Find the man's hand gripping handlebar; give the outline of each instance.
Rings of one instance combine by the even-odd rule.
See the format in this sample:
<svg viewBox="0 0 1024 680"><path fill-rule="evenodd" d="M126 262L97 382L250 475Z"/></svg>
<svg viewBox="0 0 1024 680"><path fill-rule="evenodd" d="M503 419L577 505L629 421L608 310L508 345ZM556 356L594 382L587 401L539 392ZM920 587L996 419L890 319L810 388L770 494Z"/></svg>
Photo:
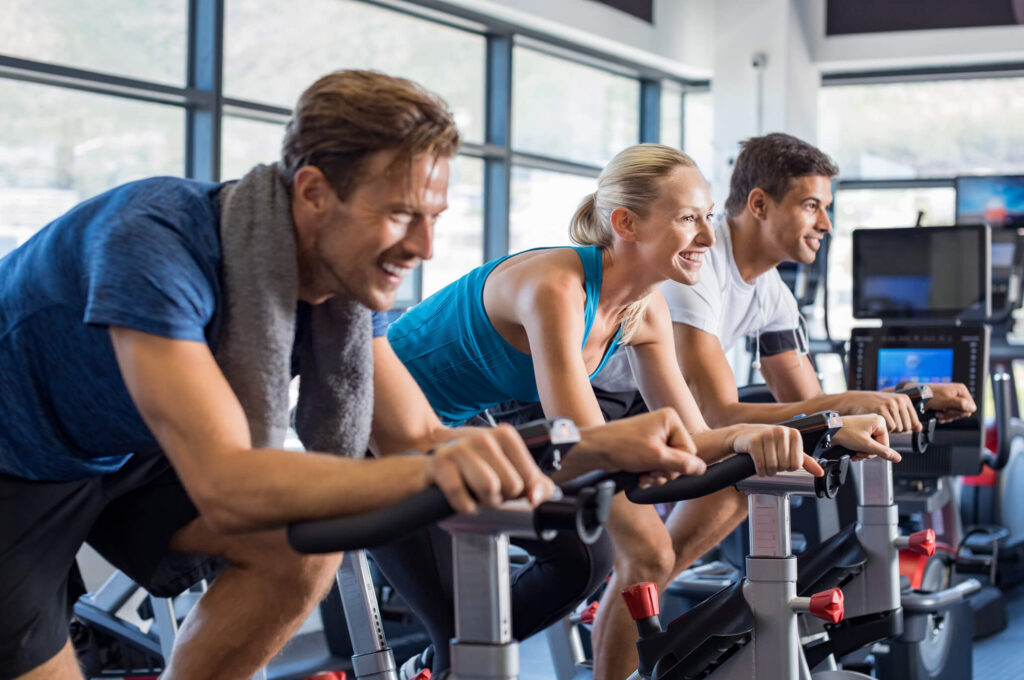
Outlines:
<svg viewBox="0 0 1024 680"><path fill-rule="evenodd" d="M325 553L376 547L440 521L455 514L456 510L438 486L431 487L389 506L366 513L328 519L292 523L288 529L288 539L293 548L302 553ZM529 527L538 538L551 539L559 531L575 532L586 542L593 542L598 538L609 513L614 483L596 479L593 484L571 489L572 497L555 491L556 499L542 502L534 508L524 501L511 501L481 512L481 519L490 526ZM580 439L575 424L565 419L547 420L524 425L528 454L539 461L554 459Z"/></svg>

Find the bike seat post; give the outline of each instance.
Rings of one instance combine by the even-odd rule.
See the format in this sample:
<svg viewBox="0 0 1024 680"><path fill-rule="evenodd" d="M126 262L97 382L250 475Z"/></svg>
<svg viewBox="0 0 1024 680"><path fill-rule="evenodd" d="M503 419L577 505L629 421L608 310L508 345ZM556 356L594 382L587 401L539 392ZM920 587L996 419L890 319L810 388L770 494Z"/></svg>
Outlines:
<svg viewBox="0 0 1024 680"><path fill-rule="evenodd" d="M790 494L814 495L813 477L804 472L778 474L772 477L753 477L738 484L736 488L748 494L751 554L747 558L747 581L744 587L744 594L752 610L756 624L756 634L752 642L754 649L745 658L772 677L787 678L809 677L806 663L801 653L795 606L796 595L797 561L791 553L790 514Z"/></svg>
<svg viewBox="0 0 1024 680"><path fill-rule="evenodd" d="M509 539L506 533L479 533L461 530L452 532L455 599L456 637L451 641L451 679L456 680L516 680L519 674L518 643L512 638L509 569Z"/></svg>
<svg viewBox="0 0 1024 680"><path fill-rule="evenodd" d="M895 544L898 533L898 508L894 502L892 463L881 458L874 458L857 463L855 472L858 501L858 525L857 535L868 557L862 574L844 587L847 613L851 617L896 610L900 607L900 588L897 550Z"/></svg>
<svg viewBox="0 0 1024 680"><path fill-rule="evenodd" d="M393 653L386 640L383 630L383 624L365 552L361 549L345 552L341 567L336 576L353 650L352 658L353 672L357 680L398 680L397 669Z"/></svg>

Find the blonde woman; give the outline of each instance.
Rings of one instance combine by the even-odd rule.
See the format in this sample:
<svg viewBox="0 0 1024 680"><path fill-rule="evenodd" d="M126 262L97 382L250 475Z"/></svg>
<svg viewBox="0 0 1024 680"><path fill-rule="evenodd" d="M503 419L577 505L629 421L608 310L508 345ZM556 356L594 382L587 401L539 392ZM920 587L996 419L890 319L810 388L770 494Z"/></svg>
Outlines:
<svg viewBox="0 0 1024 680"><path fill-rule="evenodd" d="M804 467L818 475L821 468L802 452L797 431L771 425L738 425L709 430L677 366L669 312L657 286L668 279L691 285L698 281L703 256L714 240L709 186L692 160L684 153L664 145L640 144L621 151L600 174L597 191L583 200L571 222L570 237L580 246L529 250L485 264L423 301L392 325L387 335L392 347L421 387L437 414L448 424L460 424L485 409L507 400L539 401L546 415L569 417L584 427L605 422L590 383L614 352L627 346L644 400L653 409L668 407L678 412L701 457L707 464L738 451L751 455L762 475ZM656 581L663 588L679 569L672 539L652 507L633 505L621 496L616 499L607 527L615 547L614 575L594 627L595 678L624 678L623 667L635 667L634 630L617 592L637 581ZM868 416L855 431L847 432L845 446L889 457L884 426ZM547 606L546 599L521 597L535 609Z"/></svg>

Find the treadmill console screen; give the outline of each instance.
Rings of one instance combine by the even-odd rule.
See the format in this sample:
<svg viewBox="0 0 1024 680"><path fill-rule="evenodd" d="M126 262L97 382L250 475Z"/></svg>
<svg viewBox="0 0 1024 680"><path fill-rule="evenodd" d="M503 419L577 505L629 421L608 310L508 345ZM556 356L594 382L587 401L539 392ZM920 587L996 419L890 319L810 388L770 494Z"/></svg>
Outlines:
<svg viewBox="0 0 1024 680"><path fill-rule="evenodd" d="M983 226L887 229L858 229L853 232L853 314L855 318L889 319L943 319L984 320L990 316L990 230Z"/></svg>
<svg viewBox="0 0 1024 680"><path fill-rule="evenodd" d="M877 359L877 389L883 390L903 382L948 383L952 382L953 364L953 350L949 348L917 348L913 349L897 348L879 348Z"/></svg>

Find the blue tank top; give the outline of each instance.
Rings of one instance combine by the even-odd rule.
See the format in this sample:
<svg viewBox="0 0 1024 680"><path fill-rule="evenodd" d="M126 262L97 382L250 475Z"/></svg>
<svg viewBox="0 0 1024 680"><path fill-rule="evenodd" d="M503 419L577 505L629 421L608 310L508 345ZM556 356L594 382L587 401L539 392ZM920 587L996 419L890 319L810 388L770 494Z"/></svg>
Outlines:
<svg viewBox="0 0 1024 680"><path fill-rule="evenodd" d="M509 400L536 402L539 398L531 356L517 350L504 340L491 324L483 305L483 289L485 281L494 268L513 255L508 255L478 267L415 306L391 325L388 332L389 343L413 376L442 420L449 425L457 425L490 407ZM602 257L600 248L594 246L574 247L583 264L585 295L583 346L589 336L598 305L602 278ZM589 377L592 381L619 347L620 327L597 368Z"/></svg>

